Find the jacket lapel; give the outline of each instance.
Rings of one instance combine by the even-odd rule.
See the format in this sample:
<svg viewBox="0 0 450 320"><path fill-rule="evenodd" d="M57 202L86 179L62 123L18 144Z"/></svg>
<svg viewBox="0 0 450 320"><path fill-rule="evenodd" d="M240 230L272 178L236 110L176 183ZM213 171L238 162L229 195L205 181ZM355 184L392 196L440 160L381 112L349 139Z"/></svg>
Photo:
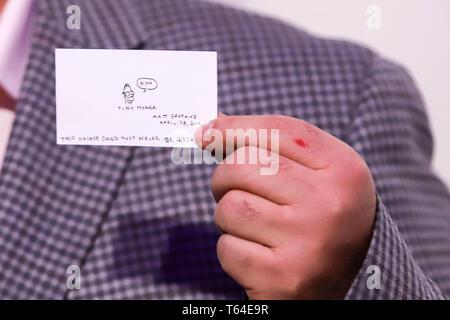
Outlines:
<svg viewBox="0 0 450 320"><path fill-rule="evenodd" d="M66 281L66 268L73 264L82 266L94 243L101 226L113 205L129 162L133 156L133 147L56 146L54 48L114 48L118 49L137 48L145 38L145 30L136 11L137 6L128 1L116 0L78 1L44 0L39 2L39 10L34 32L31 52L16 111L16 115L0 178L0 295L4 298L63 298L67 292ZM75 3L81 7L81 30L70 30L66 27L67 7Z"/></svg>

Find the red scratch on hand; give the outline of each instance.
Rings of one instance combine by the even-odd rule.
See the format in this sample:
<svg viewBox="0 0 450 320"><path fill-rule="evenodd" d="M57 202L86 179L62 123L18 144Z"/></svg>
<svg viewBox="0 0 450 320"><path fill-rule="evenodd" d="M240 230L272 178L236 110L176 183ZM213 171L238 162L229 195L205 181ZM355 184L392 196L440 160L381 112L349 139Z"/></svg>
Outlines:
<svg viewBox="0 0 450 320"><path fill-rule="evenodd" d="M307 145L302 139L296 139L294 142L301 147L304 148L308 147L308 143Z"/></svg>

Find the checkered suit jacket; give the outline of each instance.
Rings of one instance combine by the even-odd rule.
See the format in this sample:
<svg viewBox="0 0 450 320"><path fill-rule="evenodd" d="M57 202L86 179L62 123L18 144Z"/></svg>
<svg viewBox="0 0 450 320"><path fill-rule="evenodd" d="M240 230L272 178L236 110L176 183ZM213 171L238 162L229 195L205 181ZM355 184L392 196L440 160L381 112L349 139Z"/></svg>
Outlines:
<svg viewBox="0 0 450 320"><path fill-rule="evenodd" d="M373 236L367 256L348 294L347 299L441 299L450 293L450 197L446 188L431 171L432 139L422 100L411 79L402 67L381 58L369 50L347 42L321 39L274 20L196 0L153 0L149 1L97 0L40 0L30 58L18 103L16 117L0 178L0 297L4 299L115 299L130 298L161 299L184 298L203 299L243 298L243 290L221 270L216 258L215 245L219 234L213 223L214 202L208 187L214 167L209 165L176 165L170 161L170 148L57 146L55 135L55 104L54 47L191 50L213 50L218 52L219 110L229 114L282 114L307 120L345 141L364 157L372 172L379 197ZM66 30L66 7L73 2L81 6L81 30ZM81 267L81 290L68 290L66 268L73 264ZM378 265L381 271L381 289L368 290L367 283L369 265Z"/></svg>

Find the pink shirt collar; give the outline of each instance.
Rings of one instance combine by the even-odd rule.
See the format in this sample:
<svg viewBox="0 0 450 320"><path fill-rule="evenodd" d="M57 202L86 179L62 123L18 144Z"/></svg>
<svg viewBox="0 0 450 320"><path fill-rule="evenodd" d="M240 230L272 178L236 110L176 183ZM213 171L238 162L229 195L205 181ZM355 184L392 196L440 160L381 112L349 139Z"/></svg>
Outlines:
<svg viewBox="0 0 450 320"><path fill-rule="evenodd" d="M32 30L36 14L36 2L33 0L9 0L6 4L0 16L0 84L14 99L18 98L30 50L30 46L32 34ZM3 108L0 104L0 172L14 117L14 111Z"/></svg>
<svg viewBox="0 0 450 320"><path fill-rule="evenodd" d="M19 95L21 84L29 54L32 34L32 30L36 14L36 2L33 0L8 0L0 17L0 84L12 97L17 99Z"/></svg>

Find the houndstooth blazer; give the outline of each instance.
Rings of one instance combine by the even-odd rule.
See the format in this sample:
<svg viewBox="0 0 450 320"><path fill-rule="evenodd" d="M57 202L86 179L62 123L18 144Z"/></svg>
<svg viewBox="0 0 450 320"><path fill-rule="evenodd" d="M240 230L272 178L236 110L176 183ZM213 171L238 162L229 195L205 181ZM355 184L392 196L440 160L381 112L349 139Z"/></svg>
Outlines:
<svg viewBox="0 0 450 320"><path fill-rule="evenodd" d="M202 299L243 298L243 290L221 270L216 257L215 247L219 232L213 224L214 203L209 187L214 165L176 165L171 161L169 148L70 146L56 145L54 47L191 50L213 50L218 52L219 110L228 114L282 114L307 120L351 145L368 163L376 184L378 204L373 236L367 256L348 294L347 299L440 299L450 294L450 197L446 188L431 171L432 139L422 100L411 79L402 67L381 58L369 50L348 42L322 39L268 18L196 0L159 0L143 1L103 0L40 0L31 53L17 108L17 112L0 179L0 298L7 299ZM74 3L81 7L81 30L67 30L66 25L66 7ZM81 290L68 290L66 268L75 264L81 268ZM371 265L377 265L381 272L381 289L369 289L367 285Z"/></svg>

